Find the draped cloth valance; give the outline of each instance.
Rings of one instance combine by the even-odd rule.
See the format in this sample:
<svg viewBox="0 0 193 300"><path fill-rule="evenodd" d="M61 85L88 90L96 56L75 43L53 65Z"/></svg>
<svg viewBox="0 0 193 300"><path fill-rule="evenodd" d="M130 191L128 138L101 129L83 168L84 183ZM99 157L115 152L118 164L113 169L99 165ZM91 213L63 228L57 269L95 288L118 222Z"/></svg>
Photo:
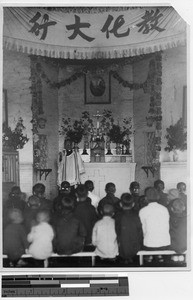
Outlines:
<svg viewBox="0 0 193 300"><path fill-rule="evenodd" d="M93 12L75 11L65 12L65 10L48 10L44 8L30 7L4 7L3 38L3 44L5 49L12 50L34 55L38 55L56 58L75 59L112 58L119 58L145 54L186 44L186 23L172 7L138 7L128 10L113 10Z"/></svg>

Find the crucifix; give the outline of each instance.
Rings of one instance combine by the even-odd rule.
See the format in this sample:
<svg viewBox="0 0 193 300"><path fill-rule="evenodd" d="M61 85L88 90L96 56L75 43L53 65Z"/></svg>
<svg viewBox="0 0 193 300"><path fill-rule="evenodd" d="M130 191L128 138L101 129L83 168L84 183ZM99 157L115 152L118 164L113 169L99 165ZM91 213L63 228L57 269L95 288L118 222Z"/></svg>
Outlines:
<svg viewBox="0 0 193 300"><path fill-rule="evenodd" d="M93 117L96 117L97 121L97 129L99 129L99 125L100 121L99 123L99 118L103 116L104 115L100 115L98 110L96 115L93 115Z"/></svg>

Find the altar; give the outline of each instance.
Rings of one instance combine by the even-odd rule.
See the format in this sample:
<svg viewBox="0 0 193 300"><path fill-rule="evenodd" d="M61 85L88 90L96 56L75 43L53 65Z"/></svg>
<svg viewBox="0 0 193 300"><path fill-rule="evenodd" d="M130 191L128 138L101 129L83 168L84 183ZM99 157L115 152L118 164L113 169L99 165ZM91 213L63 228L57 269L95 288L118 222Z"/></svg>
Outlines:
<svg viewBox="0 0 193 300"><path fill-rule="evenodd" d="M83 183L87 180L91 180L94 182L95 190L94 188L94 193L98 195L101 198L105 196L105 185L109 182L113 182L116 186L116 197L120 197L122 193L127 192L129 192L129 187L131 182L135 180L135 171L136 163L128 162L114 162L98 163L86 162L84 163L85 169L85 173L81 175L81 182Z"/></svg>
<svg viewBox="0 0 193 300"><path fill-rule="evenodd" d="M92 180L94 184L94 193L103 198L106 194L105 187L108 182L113 182L116 186L116 196L119 197L125 192L129 192L130 183L135 180L135 175L134 150L132 123L132 118L120 118L116 120L112 115L112 111L104 111L101 115L98 111L91 119L89 112L83 112L80 120L73 120L73 123L69 125L69 119L63 119L63 129L65 129L66 137L64 145L65 149L67 149L66 142L69 141L70 151L75 154L75 166L84 165L84 174L82 171L83 167L73 182L80 183L85 183L86 180ZM83 128L83 135L77 127L77 124L82 125L79 127ZM62 177L59 182L64 181L63 172L58 172ZM64 166L62 161L62 171ZM66 176L65 180L69 181ZM72 138L72 133L74 134L73 139ZM83 146L79 148L79 144ZM72 164L68 165L72 168ZM66 156L64 160L66 163ZM66 170L65 173L67 175Z"/></svg>

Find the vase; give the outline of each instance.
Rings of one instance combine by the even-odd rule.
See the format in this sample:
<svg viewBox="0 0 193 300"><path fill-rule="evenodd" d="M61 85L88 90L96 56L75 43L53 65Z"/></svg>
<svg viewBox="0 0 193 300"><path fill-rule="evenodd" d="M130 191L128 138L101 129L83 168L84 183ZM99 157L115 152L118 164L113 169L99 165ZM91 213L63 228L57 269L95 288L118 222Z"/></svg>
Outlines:
<svg viewBox="0 0 193 300"><path fill-rule="evenodd" d="M126 150L125 151L125 155L130 155L131 153L130 146L130 142L127 142L125 146Z"/></svg>
<svg viewBox="0 0 193 300"><path fill-rule="evenodd" d="M179 158L177 150L173 150L173 161L175 162L179 160Z"/></svg>
<svg viewBox="0 0 193 300"><path fill-rule="evenodd" d="M86 139L84 142L84 146L83 150L82 155L88 155L87 149L89 148L89 143Z"/></svg>
<svg viewBox="0 0 193 300"><path fill-rule="evenodd" d="M122 148L118 142L116 145L116 155L121 155L122 153Z"/></svg>

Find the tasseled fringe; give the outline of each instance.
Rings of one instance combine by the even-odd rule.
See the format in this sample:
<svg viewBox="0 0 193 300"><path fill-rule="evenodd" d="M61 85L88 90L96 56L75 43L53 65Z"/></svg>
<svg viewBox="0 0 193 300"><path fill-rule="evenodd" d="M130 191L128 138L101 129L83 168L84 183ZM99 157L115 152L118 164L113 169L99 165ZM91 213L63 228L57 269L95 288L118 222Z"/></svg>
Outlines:
<svg viewBox="0 0 193 300"><path fill-rule="evenodd" d="M4 48L8 50L16 51L32 55L44 56L54 58L85 60L88 59L108 59L130 57L145 54L151 53L176 47L182 45L186 45L186 40L184 36L179 37L167 38L157 42L156 41L148 42L144 46L129 45L121 46L114 50L115 47L104 47L99 50L94 48L75 48L47 45L40 44L26 41L22 41L18 39L4 37L3 44Z"/></svg>

